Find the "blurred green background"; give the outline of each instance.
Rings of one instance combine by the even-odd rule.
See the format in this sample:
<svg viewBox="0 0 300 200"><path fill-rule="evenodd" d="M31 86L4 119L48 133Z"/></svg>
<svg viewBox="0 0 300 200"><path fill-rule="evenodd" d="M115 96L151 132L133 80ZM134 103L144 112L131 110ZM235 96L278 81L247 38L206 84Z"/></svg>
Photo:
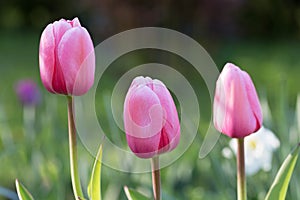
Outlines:
<svg viewBox="0 0 300 200"><path fill-rule="evenodd" d="M179 1L161 0L148 1L142 0L79 0L75 1L41 0L1 0L0 5L0 153L0 191L7 189L15 191L14 182L16 177L26 185L36 199L73 199L69 171L66 98L48 93L42 85L39 77L38 54L40 34L46 25L61 18L71 19L77 16L81 22L90 32L95 46L107 38L122 31L138 27L155 26L173 29L186 34L196 40L206 49L220 69L228 62L233 62L250 74L257 88L260 98L269 104L272 118L266 118L265 125L275 133L281 142L280 148L274 153L272 170L268 172L261 171L257 174L248 178L248 196L250 200L263 199L281 163L290 150L299 142L299 125L296 118L296 102L299 89L300 59L300 2L295 0L198 0ZM228 144L229 138L222 135L210 154L202 160L198 158L199 149L205 135L211 116L211 104L202 78L194 73L191 67L176 56L151 49L120 57L105 74L102 83L102 90L97 92L97 115L108 133L124 135L120 130L116 129L106 97L110 95L118 77L134 66L154 61L173 66L186 76L196 91L199 99L202 118L198 134L188 151L178 160L170 166L162 169L162 185L164 192L172 199L189 199L193 200L212 199L225 200L236 199L235 188L235 159L225 159L220 152ZM151 193L151 174L130 174L116 171L104 166L102 170L102 191L104 200L126 199L122 188L125 184L133 188L141 188ZM24 125L24 109L17 99L14 88L19 79L33 79L40 87L42 94L42 102L36 109L34 127L29 130ZM80 171L84 186L86 188L93 162L93 158L79 142ZM300 171L297 164L290 186L287 199L300 199ZM34 134L34 140L28 138L28 134Z"/></svg>

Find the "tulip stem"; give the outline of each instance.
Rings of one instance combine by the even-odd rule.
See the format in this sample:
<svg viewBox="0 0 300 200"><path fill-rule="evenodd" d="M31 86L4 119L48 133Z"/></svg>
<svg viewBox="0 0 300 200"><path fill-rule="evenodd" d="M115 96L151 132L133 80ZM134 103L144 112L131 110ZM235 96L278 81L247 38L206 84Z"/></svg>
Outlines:
<svg viewBox="0 0 300 200"><path fill-rule="evenodd" d="M239 138L237 139L238 144L237 159L237 188L238 200L247 200L246 180L245 171L245 163L244 144L244 138Z"/></svg>
<svg viewBox="0 0 300 200"><path fill-rule="evenodd" d="M76 200L82 199L83 197L83 193L81 187L80 179L78 171L77 149L76 138L76 131L74 118L73 103L73 97L71 96L67 96L68 102L68 118L69 138L69 144L70 162L70 166L71 178L73 190L74 195Z"/></svg>
<svg viewBox="0 0 300 200"><path fill-rule="evenodd" d="M161 200L161 193L160 189L161 185L160 176L159 161L159 157L157 156L156 156L151 159L152 173L152 180L153 188L154 200Z"/></svg>

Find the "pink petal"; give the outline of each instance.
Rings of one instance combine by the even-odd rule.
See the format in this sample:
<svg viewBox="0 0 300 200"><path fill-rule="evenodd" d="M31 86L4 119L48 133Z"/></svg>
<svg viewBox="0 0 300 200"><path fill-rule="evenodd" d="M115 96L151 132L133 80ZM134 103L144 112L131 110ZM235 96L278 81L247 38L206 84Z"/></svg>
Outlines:
<svg viewBox="0 0 300 200"><path fill-rule="evenodd" d="M95 64L95 60L94 49L92 41L89 34L85 28L80 27L76 27L67 31L63 36L58 46L58 59L64 78L67 90L69 94L81 95L87 92L93 84L94 80ZM76 81L76 86L74 85Z"/></svg>
<svg viewBox="0 0 300 200"><path fill-rule="evenodd" d="M76 16L71 22L72 27L81 27L81 25L79 20Z"/></svg>
<svg viewBox="0 0 300 200"><path fill-rule="evenodd" d="M148 77L139 76L137 77L132 81L131 86L131 87L134 86L139 86L143 85L150 86L152 83L152 79ZM151 89L153 88L151 87L150 87Z"/></svg>
<svg viewBox="0 0 300 200"><path fill-rule="evenodd" d="M54 93L68 95L69 93L67 91L65 82L63 73L62 72L61 68L57 59L56 58L56 63L53 74L52 84L53 90L56 92ZM57 58L57 55L56 56Z"/></svg>
<svg viewBox="0 0 300 200"><path fill-rule="evenodd" d="M58 21L55 21L53 24L53 31L55 42L55 61L53 73L52 83L52 87L55 92L61 94L68 94L65 81L64 75L61 68L60 64L58 60L58 46L63 36L68 30L72 28L71 24L66 21L67 20L62 19Z"/></svg>
<svg viewBox="0 0 300 200"><path fill-rule="evenodd" d="M138 138L127 134L126 137L129 148L130 146L131 151L135 153L138 157L143 158L150 158L158 154L158 148L159 144L157 143L160 139L160 134L155 135L149 138Z"/></svg>
<svg viewBox="0 0 300 200"><path fill-rule="evenodd" d="M156 154L159 147L160 139L160 133L162 128L163 120L163 111L159 103L159 100L155 93L148 87L145 85L141 85L139 86L133 85L129 90L126 96L124 104L124 124L126 135L127 141L130 148L136 155L142 158L147 158L151 157Z"/></svg>
<svg viewBox="0 0 300 200"><path fill-rule="evenodd" d="M53 24L49 24L42 33L40 41L39 56L40 73L41 79L43 83L47 90L53 93L55 92L52 87L52 82L55 65L55 40L53 32Z"/></svg>
<svg viewBox="0 0 300 200"><path fill-rule="evenodd" d="M161 81L157 80L153 80L153 90L158 97L162 106L164 110L164 118L165 120L163 129L161 133L161 136L160 149L168 145L169 149L167 151L174 149L177 145L179 141L180 135L180 126L179 122L178 115L175 104L171 95L169 91L166 87Z"/></svg>
<svg viewBox="0 0 300 200"><path fill-rule="evenodd" d="M161 132L163 124L163 111L158 98L154 92L147 86L142 85L137 87L131 87L127 95L125 100L124 113L124 120L126 133L135 137L142 138L148 138ZM159 143L157 140L157 144Z"/></svg>
<svg viewBox="0 0 300 200"><path fill-rule="evenodd" d="M256 123L256 127L254 131L255 132L260 129L260 128L262 125L262 121L263 117L261 108L258 96L255 88L250 76L245 72L243 70L242 72L246 86L247 94L250 105L252 109L252 111L256 119L257 125Z"/></svg>
<svg viewBox="0 0 300 200"><path fill-rule="evenodd" d="M214 115L213 116L213 121L216 128L218 130L221 132L222 132L222 128L225 117L226 110L225 101L225 89L223 84L223 80L219 77L216 84L216 88L215 92L213 108Z"/></svg>
<svg viewBox="0 0 300 200"><path fill-rule="evenodd" d="M66 21L66 20L63 19L59 21L55 21L53 24L53 32L55 40L56 48L59 43L61 39L67 30L71 29L72 28L71 24Z"/></svg>

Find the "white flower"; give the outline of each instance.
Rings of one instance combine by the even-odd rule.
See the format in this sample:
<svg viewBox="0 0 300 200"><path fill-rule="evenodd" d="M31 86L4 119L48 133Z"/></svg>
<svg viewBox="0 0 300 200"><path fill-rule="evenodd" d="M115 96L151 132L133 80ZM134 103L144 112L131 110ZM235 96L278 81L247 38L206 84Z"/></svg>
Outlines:
<svg viewBox="0 0 300 200"><path fill-rule="evenodd" d="M280 142L277 137L276 137L272 131L266 128L263 127L255 133L245 137L245 166L246 174L249 176L253 175L259 171L261 169L265 171L269 171L271 169L272 161L272 155L275 150L280 146ZM236 139L232 139L229 144L229 145L235 153L236 155L237 151L237 141Z"/></svg>

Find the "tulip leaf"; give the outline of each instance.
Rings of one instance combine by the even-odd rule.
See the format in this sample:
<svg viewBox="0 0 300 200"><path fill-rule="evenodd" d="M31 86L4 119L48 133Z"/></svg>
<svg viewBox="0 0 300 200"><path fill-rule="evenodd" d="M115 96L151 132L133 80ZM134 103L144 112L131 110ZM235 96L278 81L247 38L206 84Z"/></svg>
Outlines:
<svg viewBox="0 0 300 200"><path fill-rule="evenodd" d="M101 169L102 151L102 145L101 145L98 151L97 157L96 157L93 168L90 181L88 187L88 195L91 200L101 200Z"/></svg>
<svg viewBox="0 0 300 200"><path fill-rule="evenodd" d="M266 200L284 200L287 192L288 187L294 168L297 161L300 145L300 143L287 157L281 166L270 189L265 199Z"/></svg>
<svg viewBox="0 0 300 200"><path fill-rule="evenodd" d="M150 198L139 192L135 190L131 189L126 186L124 186L124 190L127 198L129 200L150 200Z"/></svg>
<svg viewBox="0 0 300 200"><path fill-rule="evenodd" d="M27 189L26 189L17 179L15 183L16 187L18 196L20 200L32 200L34 199Z"/></svg>

